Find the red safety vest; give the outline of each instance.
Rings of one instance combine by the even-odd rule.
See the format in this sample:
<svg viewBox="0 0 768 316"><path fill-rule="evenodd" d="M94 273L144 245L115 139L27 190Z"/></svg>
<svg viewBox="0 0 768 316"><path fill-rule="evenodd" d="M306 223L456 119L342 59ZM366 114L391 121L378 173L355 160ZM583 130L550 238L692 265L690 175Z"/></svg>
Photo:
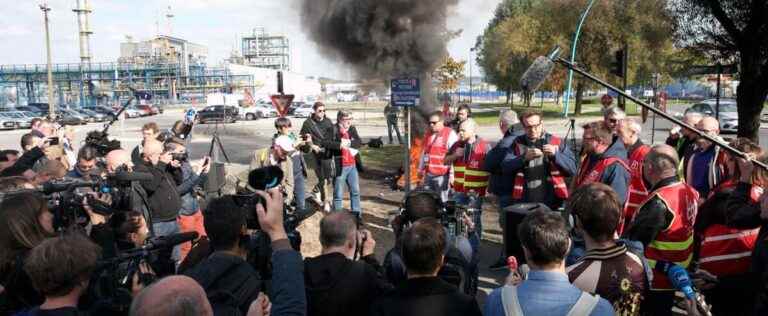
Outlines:
<svg viewBox="0 0 768 316"><path fill-rule="evenodd" d="M701 268L710 272L716 276L727 276L744 274L748 272L751 264L751 255L758 237L759 229L738 229L719 224L715 224L706 228L701 239L699 255L699 262ZM754 203L758 203L759 199L763 192L762 188L758 186L752 186L750 193L750 200ZM736 181L728 180L710 193L710 198L717 192L732 188L736 186Z"/></svg>
<svg viewBox="0 0 768 316"><path fill-rule="evenodd" d="M614 163L619 163L619 165L623 167L628 171L631 169L629 167L623 159L616 157L610 157L603 159L599 161L593 166L591 170L587 170L587 166L589 162L589 157L586 157L582 162L580 166L578 174L574 184L574 189L590 183L599 182L602 175L606 167Z"/></svg>
<svg viewBox="0 0 768 316"><path fill-rule="evenodd" d="M650 266L654 268L658 260L674 263L684 268L689 267L693 254L693 227L698 207L697 203L699 196L698 192L690 186L682 182L676 182L658 189L650 193L643 205L657 195L666 206L668 210L674 214L671 224L664 230L658 233L655 239L645 248L645 254ZM653 268L653 278L651 285L651 290L672 290L673 288L669 280L665 274Z"/></svg>
<svg viewBox="0 0 768 316"><path fill-rule="evenodd" d="M485 140L478 138L474 145L468 161L464 161L463 157L454 161L453 165L454 171L454 177L453 188L455 192L469 193L471 191L477 192L478 196L485 196L489 179L489 172L483 170L482 168L489 145Z"/></svg>
<svg viewBox="0 0 768 316"><path fill-rule="evenodd" d="M438 176L448 174L449 166L443 163L448 149L447 144L450 134L453 130L445 126L434 139L430 143L430 139L433 134L431 131L426 132L424 144L426 144L424 152L427 157L426 165L424 167L429 175Z"/></svg>
<svg viewBox="0 0 768 316"><path fill-rule="evenodd" d="M649 145L641 145L629 154L628 161L631 178L630 184L628 190L628 195L624 210L624 219L626 220L620 223L618 231L620 236L623 231L624 224L627 219L632 219L640 204L644 202L648 195L648 191L644 184L642 167L645 157L650 150Z"/></svg>
<svg viewBox="0 0 768 316"><path fill-rule="evenodd" d="M553 185L555 196L564 200L568 198L569 196L567 185L563 176L554 162L550 162L549 169L550 173L549 182ZM512 195L512 199L519 200L523 198L525 181L523 169L521 169L516 173ZM558 146L561 144L561 139L556 136L551 135L547 144ZM514 142L513 151L516 156L522 155L522 149L520 143Z"/></svg>

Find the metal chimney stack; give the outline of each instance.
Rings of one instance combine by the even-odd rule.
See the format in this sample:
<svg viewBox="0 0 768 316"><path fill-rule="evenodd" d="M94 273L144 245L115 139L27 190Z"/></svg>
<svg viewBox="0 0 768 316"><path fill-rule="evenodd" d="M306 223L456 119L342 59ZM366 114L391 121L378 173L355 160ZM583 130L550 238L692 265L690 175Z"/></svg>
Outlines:
<svg viewBox="0 0 768 316"><path fill-rule="evenodd" d="M76 0L76 8L72 10L77 14L79 31L79 36L80 56L82 64L88 64L91 62L90 39L90 35L93 33L90 28L89 23L89 16L92 12L89 4L89 0Z"/></svg>

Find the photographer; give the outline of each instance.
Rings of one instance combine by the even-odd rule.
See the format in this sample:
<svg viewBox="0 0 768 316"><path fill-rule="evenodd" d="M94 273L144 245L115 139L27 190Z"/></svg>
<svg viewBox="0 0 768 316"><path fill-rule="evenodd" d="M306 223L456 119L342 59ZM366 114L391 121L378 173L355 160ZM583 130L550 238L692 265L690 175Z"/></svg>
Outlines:
<svg viewBox="0 0 768 316"><path fill-rule="evenodd" d="M48 209L47 204L42 195L33 191L25 191L5 196L0 204L0 246L0 282L5 288L5 304L0 306L0 314L6 314L39 305L43 302L43 298L32 286L29 277L22 267L30 251L45 240L54 236L53 215Z"/></svg>
<svg viewBox="0 0 768 316"><path fill-rule="evenodd" d="M24 153L11 165L1 171L0 172L0 177L15 176L24 176L31 181L34 176L32 169L37 162L45 156L45 149L49 146L49 142L39 142L40 139L30 134L26 134L22 136L21 145Z"/></svg>
<svg viewBox="0 0 768 316"><path fill-rule="evenodd" d="M116 183L119 187L112 196L112 209L128 210L138 212L148 217L149 213L149 206L147 194L139 181L119 181ZM122 149L118 149L109 152L106 156L106 169L107 177L113 177L123 173L132 173L134 165L131 160L130 153Z"/></svg>
<svg viewBox="0 0 768 316"><path fill-rule="evenodd" d="M46 299L42 304L27 311L25 315L77 315L81 312L78 308L78 301L88 288L91 274L96 268L100 252L99 247L82 234L76 233L71 233L63 236L47 239L31 251L24 265L24 269L30 278L33 286Z"/></svg>
<svg viewBox="0 0 768 316"><path fill-rule="evenodd" d="M155 140L148 140L144 142L143 155L143 163L135 166L135 171L138 172L152 174L152 179L148 181L140 181L141 185L146 192L149 200L149 208L151 227L155 236L164 236L179 232L179 227L176 221L176 217L181 207L181 201L180 196L177 190L176 182L172 175L168 172L168 166L172 160L172 155L168 152L164 152L162 143ZM175 250L175 259L178 259L178 254Z"/></svg>
<svg viewBox="0 0 768 316"><path fill-rule="evenodd" d="M290 203L293 199L294 189L294 183L293 170L293 160L289 158L295 151L293 140L288 135L282 135L275 138L271 147L255 151L251 160L250 169L253 170L270 166L278 166L284 175L280 184L286 196L286 200Z"/></svg>
<svg viewBox="0 0 768 316"><path fill-rule="evenodd" d="M176 177L181 180L176 189L181 196L181 207L177 219L181 232L196 231L201 237L207 235L203 226L203 217L200 211L195 191L195 189L205 183L210 166L209 157L204 158L199 174L194 169L189 161L187 152L183 139L176 137L172 137L165 143L165 151L171 153L173 170L177 175ZM191 248L191 241L181 245L180 261L184 259Z"/></svg>
<svg viewBox="0 0 768 316"><path fill-rule="evenodd" d="M131 153L131 159L134 165L136 166L140 165L143 161L144 147L148 141L156 141L160 133L158 125L154 122L150 122L143 125L141 131L143 140L140 144L135 147Z"/></svg>
<svg viewBox="0 0 768 316"><path fill-rule="evenodd" d="M368 315L370 304L378 297L391 289L391 285L384 279L381 267L374 256L375 242L370 231L357 229L357 219L348 212L334 212L325 216L320 223L320 240L322 247L322 253L319 257L305 259L305 278L307 291L308 315L312 316L329 315ZM360 261L356 261L358 255L360 255Z"/></svg>
<svg viewBox="0 0 768 316"><path fill-rule="evenodd" d="M401 256L402 241L401 234L408 226L420 219L425 218L439 219L443 205L439 195L431 191L413 191L406 197L403 213L394 219L392 224L396 239L395 245L386 255L384 263L387 279L393 284L398 284L407 279L407 272ZM463 236L453 236L446 233L448 237L448 244L445 254L445 262L438 274L441 278L454 285L466 293L472 293L477 289L472 276L476 274L477 266L472 260L474 254L471 246L467 238ZM471 224L471 219L464 217L464 223Z"/></svg>
<svg viewBox="0 0 768 316"><path fill-rule="evenodd" d="M77 158L77 162L72 170L67 173L66 177L72 179L81 179L87 181L91 181L92 177L99 176L101 172L97 165L97 160L98 152L93 146L84 146L78 151Z"/></svg>
<svg viewBox="0 0 768 316"><path fill-rule="evenodd" d="M0 153L0 172L13 165L17 160L19 156L19 152L16 150L1 150Z"/></svg>
<svg viewBox="0 0 768 316"><path fill-rule="evenodd" d="M247 246L246 210L237 205L231 196L225 196L211 201L205 210L204 221L205 229L208 234L209 244L213 253L184 274L193 278L201 285L208 295L215 314L220 315L246 314L252 301L256 299L262 287L262 283L257 272L246 260L249 250Z"/></svg>

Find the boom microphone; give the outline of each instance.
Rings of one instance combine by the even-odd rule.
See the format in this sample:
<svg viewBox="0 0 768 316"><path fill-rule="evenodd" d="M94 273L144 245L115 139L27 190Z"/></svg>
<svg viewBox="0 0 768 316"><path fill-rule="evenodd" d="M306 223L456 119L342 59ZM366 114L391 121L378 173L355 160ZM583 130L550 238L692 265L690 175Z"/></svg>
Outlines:
<svg viewBox="0 0 768 316"><path fill-rule="evenodd" d="M154 238L148 239L146 244L142 248L142 250L149 251L165 248L170 248L180 244L194 240L198 238L199 234L193 231L194 232L189 232L177 233L165 236L156 237Z"/></svg>
<svg viewBox="0 0 768 316"><path fill-rule="evenodd" d="M73 181L59 181L47 182L42 185L39 190L44 194L48 195L49 194L68 191L76 188L87 187L94 187L98 186L98 183L91 181L84 181L77 180Z"/></svg>
<svg viewBox="0 0 768 316"><path fill-rule="evenodd" d="M554 62L552 60L559 52L559 47L557 47L547 56L538 56L522 76L520 80L520 83L523 90L528 93L534 93L549 76L553 70L555 66Z"/></svg>

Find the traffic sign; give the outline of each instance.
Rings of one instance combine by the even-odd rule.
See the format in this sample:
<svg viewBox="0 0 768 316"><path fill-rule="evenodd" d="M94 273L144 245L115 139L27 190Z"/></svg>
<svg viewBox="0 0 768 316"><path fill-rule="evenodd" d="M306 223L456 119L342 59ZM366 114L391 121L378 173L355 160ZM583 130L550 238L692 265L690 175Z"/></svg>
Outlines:
<svg viewBox="0 0 768 316"><path fill-rule="evenodd" d="M603 106L606 107L610 106L613 102L613 98L609 95L607 94L605 94L602 96L600 101Z"/></svg>
<svg viewBox="0 0 768 316"><path fill-rule="evenodd" d="M285 95L281 94L279 95L271 95L270 98L280 117L285 117L290 106L294 98L294 94Z"/></svg>
<svg viewBox="0 0 768 316"><path fill-rule="evenodd" d="M399 79L392 79L391 84L392 102L393 106L413 107L418 105L421 94L420 93L420 82L418 78L401 78Z"/></svg>

